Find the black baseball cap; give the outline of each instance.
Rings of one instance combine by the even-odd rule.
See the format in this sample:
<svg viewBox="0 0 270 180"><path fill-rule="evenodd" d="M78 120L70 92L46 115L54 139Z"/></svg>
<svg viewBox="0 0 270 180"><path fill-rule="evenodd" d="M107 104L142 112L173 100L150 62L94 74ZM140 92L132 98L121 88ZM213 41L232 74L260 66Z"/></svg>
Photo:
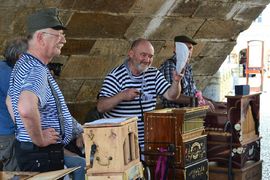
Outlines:
<svg viewBox="0 0 270 180"><path fill-rule="evenodd" d="M27 33L30 34L36 31L41 29L52 28L56 30L65 30L67 29L63 24L59 18L58 15L59 13L57 8L45 8L47 9L43 9L39 10L33 14L29 15L27 19Z"/></svg>
<svg viewBox="0 0 270 180"><path fill-rule="evenodd" d="M174 40L175 42L190 43L193 45L196 45L198 43L190 37L185 35L181 35L179 36L175 36Z"/></svg>

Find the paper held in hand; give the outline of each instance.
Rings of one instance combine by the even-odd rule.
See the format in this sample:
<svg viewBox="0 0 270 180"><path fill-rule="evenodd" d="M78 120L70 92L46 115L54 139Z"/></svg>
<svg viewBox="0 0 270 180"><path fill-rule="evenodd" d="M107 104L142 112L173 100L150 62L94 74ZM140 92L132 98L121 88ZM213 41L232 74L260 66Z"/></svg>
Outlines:
<svg viewBox="0 0 270 180"><path fill-rule="evenodd" d="M186 44L180 42L176 42L176 70L177 74L181 74L182 71L186 64L188 59L189 53L188 46L187 48Z"/></svg>

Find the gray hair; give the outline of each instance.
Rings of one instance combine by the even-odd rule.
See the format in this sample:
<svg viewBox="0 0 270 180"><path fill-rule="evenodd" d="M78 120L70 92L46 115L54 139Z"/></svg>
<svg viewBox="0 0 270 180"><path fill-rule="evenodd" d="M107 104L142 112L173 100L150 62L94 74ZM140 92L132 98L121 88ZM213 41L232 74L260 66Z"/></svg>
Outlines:
<svg viewBox="0 0 270 180"><path fill-rule="evenodd" d="M10 66L14 66L16 62L19 58L21 54L27 51L28 47L28 42L26 38L20 37L18 37L9 41L8 42L4 50L3 55L5 58L7 62Z"/></svg>

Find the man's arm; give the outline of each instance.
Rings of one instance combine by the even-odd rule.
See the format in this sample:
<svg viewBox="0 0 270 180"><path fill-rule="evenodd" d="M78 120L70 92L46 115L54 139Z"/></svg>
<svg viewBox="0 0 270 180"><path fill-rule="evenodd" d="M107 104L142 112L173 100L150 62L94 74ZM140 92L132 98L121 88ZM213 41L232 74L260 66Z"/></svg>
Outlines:
<svg viewBox="0 0 270 180"><path fill-rule="evenodd" d="M183 76L182 74L178 75L174 70L173 75L173 80L171 85L169 89L165 92L163 96L167 99L167 100L172 101L176 99L180 96L181 90L181 79Z"/></svg>
<svg viewBox="0 0 270 180"><path fill-rule="evenodd" d="M97 108L98 112L102 113L107 112L111 110L121 102L125 100L127 101L132 100L136 97L139 96L139 91L136 89L127 89L119 93L114 96L110 97L99 97L97 104Z"/></svg>
<svg viewBox="0 0 270 180"><path fill-rule="evenodd" d="M47 146L51 144L55 144L59 138L59 133L54 130L56 129L50 128L43 130L42 130L41 126L39 109L38 108L38 97L32 92L28 91L24 91L20 94L19 99L18 106L18 110L24 125L28 133L34 144L38 146L43 147Z"/></svg>

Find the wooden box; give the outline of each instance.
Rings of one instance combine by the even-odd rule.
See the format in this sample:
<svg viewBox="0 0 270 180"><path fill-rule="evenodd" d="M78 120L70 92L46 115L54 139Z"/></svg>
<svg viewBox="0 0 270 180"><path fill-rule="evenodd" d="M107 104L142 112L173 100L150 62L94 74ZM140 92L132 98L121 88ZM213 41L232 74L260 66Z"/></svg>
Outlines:
<svg viewBox="0 0 270 180"><path fill-rule="evenodd" d="M88 179L89 180L131 180L142 179L143 177L143 168L141 162L138 162L138 163L129 168L123 172L121 173L96 173L90 174L92 173L87 173Z"/></svg>
<svg viewBox="0 0 270 180"><path fill-rule="evenodd" d="M244 144L232 143L232 150L230 147L230 143L228 142L212 141L207 141L207 149L208 147L207 156L209 162L217 162L219 166L224 167L228 167L229 159L230 154L232 159L231 158L232 167L237 168L242 168L250 161L259 161L260 159L260 147L261 149L260 143L260 139L262 138L257 138L250 142L244 142L247 144Z"/></svg>
<svg viewBox="0 0 270 180"><path fill-rule="evenodd" d="M145 113L145 149L146 157L145 157L147 164L155 164L158 157L156 156L151 156L151 154L157 153L162 148L166 149L172 145L176 148L174 154L176 160L174 164L178 167L184 167L195 162L197 162L206 158L206 135L202 135L204 134L203 120L206 113L207 107L197 107L195 108L166 109L163 109Z"/></svg>
<svg viewBox="0 0 270 180"><path fill-rule="evenodd" d="M84 133L83 135L85 144L85 148L87 171L89 173L121 173L125 171L131 167L139 162L139 152L138 137L137 122L137 118L121 118L101 119L84 125Z"/></svg>
<svg viewBox="0 0 270 180"><path fill-rule="evenodd" d="M262 161L258 161L256 162L252 162L244 167L240 169L232 169L232 176L233 180L261 180L262 178ZM220 180L224 180L228 179L228 168L220 167L214 164L210 163L209 164L209 180L215 180L219 179Z"/></svg>

